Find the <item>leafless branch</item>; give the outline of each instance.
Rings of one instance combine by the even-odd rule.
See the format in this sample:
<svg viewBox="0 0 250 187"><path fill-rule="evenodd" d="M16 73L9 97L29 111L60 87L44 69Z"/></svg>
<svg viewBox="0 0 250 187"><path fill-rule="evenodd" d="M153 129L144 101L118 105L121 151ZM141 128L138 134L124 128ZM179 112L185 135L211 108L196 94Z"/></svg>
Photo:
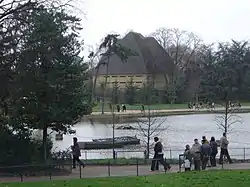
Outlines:
<svg viewBox="0 0 250 187"><path fill-rule="evenodd" d="M171 29L167 28L160 28L153 33L152 36L156 38L156 39L174 60L177 67L181 68L182 69L186 68L190 63L192 61L197 60L193 58L195 58L198 48L202 45L202 41L198 36L191 32L189 32L175 28Z"/></svg>
<svg viewBox="0 0 250 187"><path fill-rule="evenodd" d="M217 115L214 120L214 121L220 131L221 130L223 132L227 133L231 133L233 130L233 126L236 124L241 124L242 122L242 118L238 115L233 112L236 110L229 110L229 108L227 109L225 109L225 113L223 114Z"/></svg>
<svg viewBox="0 0 250 187"><path fill-rule="evenodd" d="M164 131L168 130L169 126L166 126L165 124L166 120L165 116L164 118L155 117L151 111L150 108L150 106L148 106L148 111L145 112L145 117L142 119L138 119L137 122L137 132L142 136L143 140L142 142L146 144L145 145L147 150L148 155L150 153L151 143L153 137L158 136Z"/></svg>

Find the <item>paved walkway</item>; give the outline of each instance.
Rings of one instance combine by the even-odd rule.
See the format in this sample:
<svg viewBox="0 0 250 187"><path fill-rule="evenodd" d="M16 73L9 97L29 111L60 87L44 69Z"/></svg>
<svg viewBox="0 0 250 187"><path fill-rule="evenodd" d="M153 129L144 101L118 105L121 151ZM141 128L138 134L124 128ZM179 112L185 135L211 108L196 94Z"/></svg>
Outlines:
<svg viewBox="0 0 250 187"><path fill-rule="evenodd" d="M202 109L173 109L169 109L155 110L151 110L151 112L158 113L169 113L173 112L171 113L178 112L198 112L196 113L207 111L211 111L211 110L206 108L202 108ZM117 114L121 114L119 115L126 114L141 114L141 110L128 110L125 112L114 112ZM222 107L218 107L213 111L222 111L226 109ZM100 112L92 112L91 115L99 115L102 113ZM239 109L250 109L250 106L243 106ZM105 111L104 115L105 114L112 114L111 112ZM147 110L144 111L147 112Z"/></svg>
<svg viewBox="0 0 250 187"><path fill-rule="evenodd" d="M149 170L150 166L140 165L142 166L138 166L138 170L137 170L137 166L110 166L110 171L108 167L109 166L86 166L83 170L81 174L81 178L88 178L105 177L114 176L112 177L123 176L136 176L138 171L138 175L141 176L151 175L155 174L164 173L164 171L162 170L158 172L152 172ZM80 174L79 169L75 169L71 174L67 176L53 176L52 175L51 180L63 180L74 179L78 179L80 178ZM233 164L226 164L224 165L224 169L237 169L241 170L250 169L250 163L237 163ZM24 176L23 181L45 181L50 180L49 176L45 177L25 177ZM9 182L20 181L20 177L11 177L7 178L0 178L0 182ZM179 169L178 165L172 165L172 166L171 170L167 173L176 173L180 170ZM215 168L211 169L222 169L221 165L219 165ZM212 168L209 168L207 169L209 170Z"/></svg>

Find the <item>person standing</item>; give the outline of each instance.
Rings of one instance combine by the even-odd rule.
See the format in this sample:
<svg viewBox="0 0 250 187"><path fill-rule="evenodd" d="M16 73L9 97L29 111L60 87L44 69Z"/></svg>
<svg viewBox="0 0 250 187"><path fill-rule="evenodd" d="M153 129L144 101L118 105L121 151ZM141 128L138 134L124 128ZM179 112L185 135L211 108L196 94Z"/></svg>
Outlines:
<svg viewBox="0 0 250 187"><path fill-rule="evenodd" d="M201 155L202 165L202 170L205 170L209 160L209 158L211 154L211 149L210 145L206 142L207 141L203 139L202 142L202 144L200 148Z"/></svg>
<svg viewBox="0 0 250 187"><path fill-rule="evenodd" d="M216 142L214 137L211 137L210 143L211 151L210 162L212 167L216 167L216 156L218 152L218 146Z"/></svg>
<svg viewBox="0 0 250 187"><path fill-rule="evenodd" d="M190 148L189 144L188 146L187 144L184 152L184 163L185 171L190 171L191 170L192 160L192 156Z"/></svg>
<svg viewBox="0 0 250 187"><path fill-rule="evenodd" d="M117 104L117 112L120 112L120 106L121 105Z"/></svg>
<svg viewBox="0 0 250 187"><path fill-rule="evenodd" d="M228 147L229 141L227 140L226 133L223 133L223 135L220 140L220 145L221 149L219 163L220 164L224 163L223 162L223 157L226 156L228 161L229 161L230 165L232 162L232 161L228 152Z"/></svg>
<svg viewBox="0 0 250 187"><path fill-rule="evenodd" d="M145 108L143 104L142 104L141 108L141 112L145 112Z"/></svg>
<svg viewBox="0 0 250 187"><path fill-rule="evenodd" d="M206 136L202 136L202 142L204 139L205 143L209 144L208 140L207 140Z"/></svg>
<svg viewBox="0 0 250 187"><path fill-rule="evenodd" d="M198 143L198 139L194 139L194 144L192 145L191 152L193 156L194 164L194 169L196 170L200 170L201 157L200 148L201 146L199 142Z"/></svg>
<svg viewBox="0 0 250 187"><path fill-rule="evenodd" d="M76 167L76 162L77 162L83 167L85 167L84 163L78 158L82 155L81 154L80 149L77 138L75 136L73 139L73 145L71 146L73 158L73 169L77 168Z"/></svg>
<svg viewBox="0 0 250 187"><path fill-rule="evenodd" d="M206 136L202 136L202 141L203 139L205 143L210 145L209 141L207 140ZM211 167L210 156L209 157L209 158L207 162L207 166L210 167Z"/></svg>
<svg viewBox="0 0 250 187"><path fill-rule="evenodd" d="M151 171L159 170L159 163L163 165L165 171L170 169L171 168L170 164L166 163L164 159L164 155L162 151L163 151L163 146L161 142L160 142L158 137L154 137L155 144L154 149L154 153L155 151L151 166Z"/></svg>

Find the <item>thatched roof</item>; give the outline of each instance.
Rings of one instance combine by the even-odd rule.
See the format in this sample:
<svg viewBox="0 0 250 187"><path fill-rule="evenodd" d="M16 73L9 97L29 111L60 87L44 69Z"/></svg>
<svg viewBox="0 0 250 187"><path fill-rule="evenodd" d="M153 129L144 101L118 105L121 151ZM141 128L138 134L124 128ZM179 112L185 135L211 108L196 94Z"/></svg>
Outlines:
<svg viewBox="0 0 250 187"><path fill-rule="evenodd" d="M120 60L118 56L114 55L110 57L109 61L108 74L111 75L115 75L138 74L172 74L174 66L174 62L168 54L153 37L145 37L138 33L133 32L129 32L125 37L119 40L120 44L130 49L138 55L134 56L130 56L125 63ZM99 75L106 75L106 65L101 65L99 69ZM99 60L102 64L103 59Z"/></svg>

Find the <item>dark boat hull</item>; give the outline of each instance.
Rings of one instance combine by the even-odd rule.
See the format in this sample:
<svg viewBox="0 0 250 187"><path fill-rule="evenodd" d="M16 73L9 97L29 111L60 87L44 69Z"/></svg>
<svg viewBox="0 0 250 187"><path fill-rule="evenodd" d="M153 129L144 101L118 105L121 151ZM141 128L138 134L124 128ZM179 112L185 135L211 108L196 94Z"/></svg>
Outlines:
<svg viewBox="0 0 250 187"><path fill-rule="evenodd" d="M80 147L80 149L90 150L97 149L106 149L119 148L123 148L124 146L131 145L136 145L140 144L140 140L138 139L134 139L136 140L124 141L117 141L113 144L114 143L109 141L103 142L78 142Z"/></svg>

